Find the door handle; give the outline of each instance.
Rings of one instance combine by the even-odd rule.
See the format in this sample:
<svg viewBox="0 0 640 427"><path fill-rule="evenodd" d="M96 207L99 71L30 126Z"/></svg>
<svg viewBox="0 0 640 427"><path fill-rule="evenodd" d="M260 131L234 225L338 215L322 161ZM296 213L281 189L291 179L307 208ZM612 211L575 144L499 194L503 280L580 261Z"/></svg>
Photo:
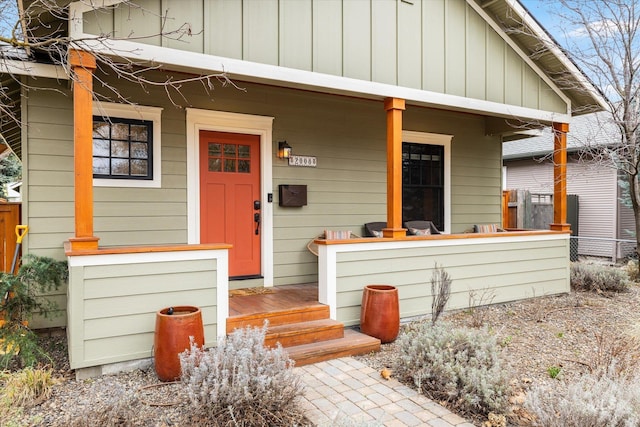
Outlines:
<svg viewBox="0 0 640 427"><path fill-rule="evenodd" d="M260 213L256 212L255 214L254 212L254 220L256 224L255 233L255 235L258 235L260 226L261 217Z"/></svg>

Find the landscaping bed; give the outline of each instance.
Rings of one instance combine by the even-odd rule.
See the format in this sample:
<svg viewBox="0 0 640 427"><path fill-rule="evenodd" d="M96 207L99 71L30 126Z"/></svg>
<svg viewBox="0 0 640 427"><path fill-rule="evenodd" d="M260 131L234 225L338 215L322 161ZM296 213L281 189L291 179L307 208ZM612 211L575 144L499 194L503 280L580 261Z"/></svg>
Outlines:
<svg viewBox="0 0 640 427"><path fill-rule="evenodd" d="M454 327L464 327L483 331L495 337L502 371L508 377L509 391L505 422L511 425L532 425L532 414L524 407L528 392L537 387L546 386L561 392L587 374L595 373L610 365L612 359L618 360L615 368L629 374L639 365L640 319L640 287L633 283L626 292L581 291L559 296L533 298L525 301L479 307L491 303L492 293L479 294L470 299L468 309L443 314L437 322L448 322ZM76 382L68 364L65 331L51 331L40 334L40 341L52 359L54 383L48 396L24 404L23 408L13 408L12 412L5 412L1 425L37 425L60 426L120 425L145 426L194 425L185 389L181 385L159 383L152 368ZM402 354L397 341L383 346L380 352L358 357L361 361L379 370L392 367ZM457 411L458 404L434 399L478 425L500 426L500 419L489 422L486 415ZM0 381L4 388L7 376L6 372ZM417 321L431 323L431 318ZM416 327L404 324L401 329Z"/></svg>

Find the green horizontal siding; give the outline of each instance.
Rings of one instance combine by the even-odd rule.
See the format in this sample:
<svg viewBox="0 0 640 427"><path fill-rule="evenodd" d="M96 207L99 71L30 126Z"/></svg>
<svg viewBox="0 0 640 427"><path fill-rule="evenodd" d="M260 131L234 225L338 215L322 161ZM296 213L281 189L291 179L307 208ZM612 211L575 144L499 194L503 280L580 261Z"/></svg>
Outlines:
<svg viewBox="0 0 640 427"><path fill-rule="evenodd" d="M491 302L496 303L537 296L569 291L568 239L540 240L533 237L518 240L478 239L450 240L442 242L432 241L422 247L411 247L396 249L337 253L337 306L338 320L350 325L359 323L359 313L363 287L369 284L388 284L398 287L401 317L409 317L429 314L431 309L431 293L430 282L435 262L444 267L452 279L452 295L447 309L468 308L473 294L478 298L491 295Z"/></svg>
<svg viewBox="0 0 640 427"><path fill-rule="evenodd" d="M182 261L143 261L132 264L93 265L72 267L70 271L69 298L69 321L70 361L73 369L150 357L154 338L156 312L164 307L184 305L198 306L202 310L206 344L213 345L217 339L216 323L217 309L216 279L217 261L213 259Z"/></svg>
<svg viewBox="0 0 640 427"><path fill-rule="evenodd" d="M247 92L218 87L214 93L215 103L201 93L200 85L184 85L183 92L193 107L274 117L273 141L288 140L295 153L315 156L319 162L316 168L290 167L281 159L273 158L274 266L275 285L317 281L317 258L306 249L307 243L328 228L350 230L358 235L364 235L363 225L367 222L386 220L386 119L382 102L363 100L244 83ZM94 192L94 228L102 246L161 244L185 244L187 239L187 205L185 123L184 111L173 107L162 91L145 93L134 85L124 85L123 89L133 100L142 104L162 107L162 188L115 188L95 187ZM404 114L404 130L453 135L451 151L452 232L462 232L476 223L499 223L501 219L501 145L498 137L485 136L484 118L409 106ZM50 149L48 140L39 136L28 140L28 162L32 152L36 167L29 170L27 207L30 232L24 247L31 251L63 258L63 242L74 234L72 132L54 138L56 146L65 147L60 153ZM279 207L278 184L307 184L309 205L300 208ZM28 102L37 105L55 101L55 107L67 111L67 125L61 127L72 129L71 100L65 97L55 98L49 93L34 92ZM36 128L43 122L35 116L32 122Z"/></svg>
<svg viewBox="0 0 640 427"><path fill-rule="evenodd" d="M464 0L417 0L409 2L401 0L244 0L233 2L226 0L146 0L144 9L124 4L112 11L90 12L85 15L85 31L94 34L112 34L118 38L134 37L143 43L267 64L431 91L561 113L566 113L567 105L474 9ZM165 33L188 28L190 34L159 36L163 25Z"/></svg>

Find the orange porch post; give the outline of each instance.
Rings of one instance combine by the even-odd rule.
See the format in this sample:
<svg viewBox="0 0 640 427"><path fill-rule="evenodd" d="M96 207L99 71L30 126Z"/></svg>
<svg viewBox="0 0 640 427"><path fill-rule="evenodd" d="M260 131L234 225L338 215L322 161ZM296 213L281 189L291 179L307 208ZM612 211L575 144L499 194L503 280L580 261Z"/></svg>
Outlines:
<svg viewBox="0 0 640 427"><path fill-rule="evenodd" d="M93 73L96 67L96 61L94 56L87 52L75 50L69 50L69 60L73 76L74 131L74 177L75 199L75 237L69 239L72 251L93 250L98 249L98 238L93 235L93 179L92 156L92 136L93 132L92 111Z"/></svg>
<svg viewBox="0 0 640 427"><path fill-rule="evenodd" d="M394 98L386 98L384 102L384 107L387 114L387 222L387 228L383 229L383 236L392 238L403 237L406 235L406 230L402 228L402 113L405 108L405 100Z"/></svg>
<svg viewBox="0 0 640 427"><path fill-rule="evenodd" d="M554 169L554 197L553 201L554 207L554 214L553 223L549 225L551 230L560 231L570 231L570 224L567 224L567 199L566 182L567 160L567 147L566 140L569 127L569 123L553 123L554 139L554 151L553 155Z"/></svg>

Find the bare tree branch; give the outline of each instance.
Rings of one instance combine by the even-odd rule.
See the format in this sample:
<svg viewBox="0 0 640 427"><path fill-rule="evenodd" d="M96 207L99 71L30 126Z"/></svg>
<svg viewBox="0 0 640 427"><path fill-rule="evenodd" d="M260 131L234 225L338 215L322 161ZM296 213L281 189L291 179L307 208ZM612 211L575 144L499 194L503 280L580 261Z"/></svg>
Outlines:
<svg viewBox="0 0 640 427"><path fill-rule="evenodd" d="M597 116L599 130L607 130L611 137L605 144L593 138L580 141L581 149L577 154L580 159L594 163L599 167L613 168L620 173L634 212L636 229L637 253L640 257L640 169L640 70L640 0L558 0L556 15L558 22L562 22L564 37L564 53L589 77L605 96L608 111ZM550 38L539 37L522 22L507 24L505 19L506 32L536 38L537 44L531 56L540 57L553 48L554 41ZM560 88L580 89L561 75L552 75ZM514 20L514 16L508 16L510 23Z"/></svg>
<svg viewBox="0 0 640 427"><path fill-rule="evenodd" d="M107 100L125 103L133 103L125 93L108 81L105 77L116 77L120 80L135 83L148 93L153 88L162 88L171 102L178 107L190 104L181 91L187 83L200 82L205 93L210 95L216 86L231 86L243 90L230 80L225 71L207 74L181 74L164 70L160 64L135 60L136 50L124 51L113 48L113 42L118 40L137 41L159 36L163 39L181 42L196 34L189 23L175 25L167 10L160 17L161 27L157 35L137 35L132 32L118 38L112 31L80 38L73 38L69 33L69 27L74 17L70 16L68 1L46 0L19 1L11 0L0 0L0 75L3 83L0 90L0 137L9 122L23 126L14 107L16 96L6 85L18 86L28 91L40 89L32 80L22 79L15 69L8 65L22 62L26 70L32 63L42 63L63 67L70 78L74 79L68 64L69 51L74 49L89 52L96 58L97 68L94 79L101 89L101 93L93 92L95 101ZM91 6L88 13L100 14L111 13L116 8L121 8L130 14L134 11L158 18L157 14L144 8L132 0L126 0L108 8L97 7L101 2L84 0L85 4Z"/></svg>

